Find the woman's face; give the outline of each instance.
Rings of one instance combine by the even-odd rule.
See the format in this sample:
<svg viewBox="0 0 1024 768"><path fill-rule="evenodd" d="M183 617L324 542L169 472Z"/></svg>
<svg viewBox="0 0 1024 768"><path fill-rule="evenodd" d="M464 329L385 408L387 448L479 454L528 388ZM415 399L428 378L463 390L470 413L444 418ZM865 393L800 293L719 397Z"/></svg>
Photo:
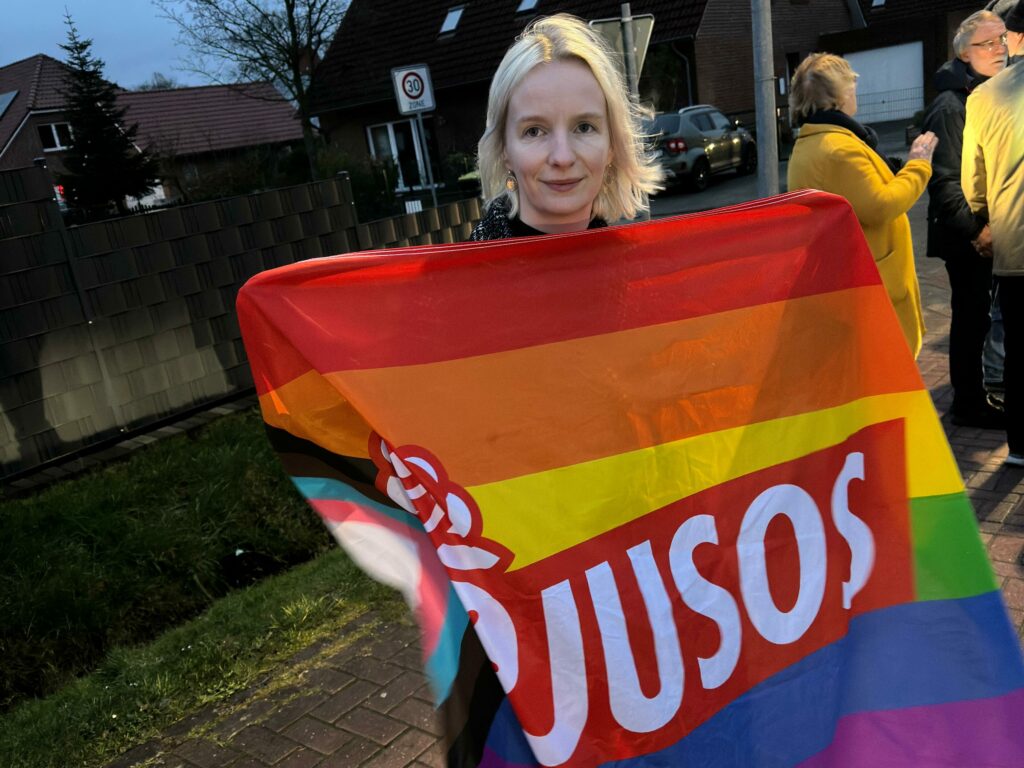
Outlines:
<svg viewBox="0 0 1024 768"><path fill-rule="evenodd" d="M517 177L521 221L547 233L586 229L591 219L593 204L602 186L606 169L612 159L606 100L598 83L587 65L577 60L562 60L540 64L529 72L512 92L504 132L504 161Z"/></svg>

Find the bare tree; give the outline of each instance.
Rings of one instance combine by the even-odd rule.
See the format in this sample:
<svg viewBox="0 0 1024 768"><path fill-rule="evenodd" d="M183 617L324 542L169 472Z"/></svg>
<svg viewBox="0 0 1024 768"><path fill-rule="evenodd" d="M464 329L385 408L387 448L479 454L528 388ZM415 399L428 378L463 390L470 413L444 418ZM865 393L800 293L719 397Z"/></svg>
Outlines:
<svg viewBox="0 0 1024 768"><path fill-rule="evenodd" d="M180 87L178 82L172 77L165 76L163 73L157 71L152 74L151 78L137 86L134 90L144 91L172 89Z"/></svg>
<svg viewBox="0 0 1024 768"><path fill-rule="evenodd" d="M176 24L180 32L178 41L192 53L185 69L206 77L212 82L221 84L263 80L272 82L296 105L302 125L303 136L312 178L316 178L315 153L315 130L310 112L309 96L315 73L314 65L325 52L347 9L348 0L153 0L164 16Z"/></svg>

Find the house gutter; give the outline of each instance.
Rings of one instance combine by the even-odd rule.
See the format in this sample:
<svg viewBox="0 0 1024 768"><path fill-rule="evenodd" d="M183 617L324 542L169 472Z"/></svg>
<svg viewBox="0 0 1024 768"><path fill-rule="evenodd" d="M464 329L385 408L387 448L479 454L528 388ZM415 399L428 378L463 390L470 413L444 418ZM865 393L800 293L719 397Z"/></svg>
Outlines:
<svg viewBox="0 0 1024 768"><path fill-rule="evenodd" d="M860 5L859 0L847 0L849 10L854 29L863 29L867 27L867 25Z"/></svg>

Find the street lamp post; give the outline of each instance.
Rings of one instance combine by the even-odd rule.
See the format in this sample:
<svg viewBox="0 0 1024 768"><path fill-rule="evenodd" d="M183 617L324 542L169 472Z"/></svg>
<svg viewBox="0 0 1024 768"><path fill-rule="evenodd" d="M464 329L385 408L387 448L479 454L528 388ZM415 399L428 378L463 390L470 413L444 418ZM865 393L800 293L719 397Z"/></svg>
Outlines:
<svg viewBox="0 0 1024 768"><path fill-rule="evenodd" d="M776 114L775 85L770 0L751 0L754 65L758 165L758 197L767 197L779 193L778 153Z"/></svg>

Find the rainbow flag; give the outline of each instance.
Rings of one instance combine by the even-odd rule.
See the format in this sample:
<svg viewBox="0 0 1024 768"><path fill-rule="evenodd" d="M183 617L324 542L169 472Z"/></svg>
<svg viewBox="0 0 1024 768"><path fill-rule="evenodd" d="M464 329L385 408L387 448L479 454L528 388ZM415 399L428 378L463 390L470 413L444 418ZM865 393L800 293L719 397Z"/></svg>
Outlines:
<svg viewBox="0 0 1024 768"><path fill-rule="evenodd" d="M238 311L269 434L294 482L353 558L375 577L403 591L422 628L424 661L446 727L449 763L454 766L707 766L742 767L1024 766L1024 671L1020 650L983 551L961 477L853 213L838 196L805 191L706 214L558 236L362 253L305 262L259 274L239 294Z"/></svg>

